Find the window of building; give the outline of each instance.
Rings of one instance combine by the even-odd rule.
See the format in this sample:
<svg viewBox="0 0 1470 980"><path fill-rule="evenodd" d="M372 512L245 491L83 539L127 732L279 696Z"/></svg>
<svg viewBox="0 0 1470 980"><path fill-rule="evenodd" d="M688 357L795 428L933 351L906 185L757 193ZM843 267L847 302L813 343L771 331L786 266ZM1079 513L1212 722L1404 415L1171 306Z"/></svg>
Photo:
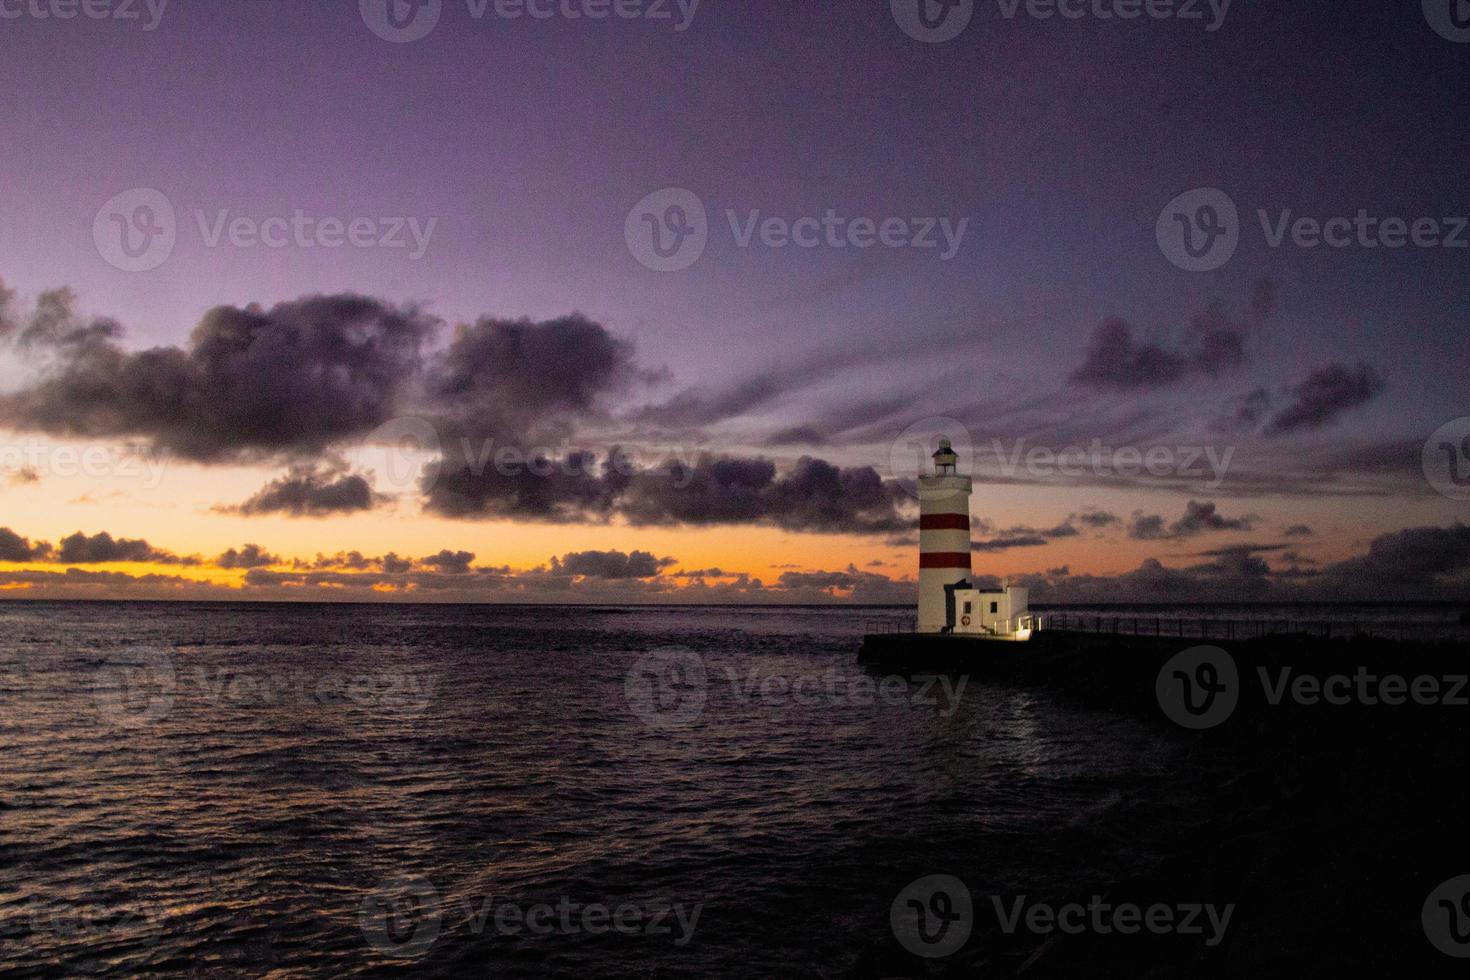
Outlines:
<svg viewBox="0 0 1470 980"><path fill-rule="evenodd" d="M998 602L991 602L990 607L990 613L993 615L998 614Z"/></svg>
<svg viewBox="0 0 1470 980"><path fill-rule="evenodd" d="M967 615L972 613L972 603L968 601L963 604L963 613Z"/></svg>

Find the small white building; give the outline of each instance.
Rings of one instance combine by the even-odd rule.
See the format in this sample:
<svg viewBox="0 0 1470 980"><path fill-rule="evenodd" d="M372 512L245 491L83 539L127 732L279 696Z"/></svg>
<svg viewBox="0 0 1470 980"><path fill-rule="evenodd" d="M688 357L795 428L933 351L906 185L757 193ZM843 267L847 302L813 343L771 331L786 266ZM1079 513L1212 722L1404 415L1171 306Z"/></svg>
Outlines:
<svg viewBox="0 0 1470 980"><path fill-rule="evenodd" d="M1028 609L1029 593L1025 587L1008 586L998 590L983 590L972 587L968 581L963 581L946 588L946 618L948 627L946 631L961 635L981 635L1020 640L1030 639L1032 619Z"/></svg>

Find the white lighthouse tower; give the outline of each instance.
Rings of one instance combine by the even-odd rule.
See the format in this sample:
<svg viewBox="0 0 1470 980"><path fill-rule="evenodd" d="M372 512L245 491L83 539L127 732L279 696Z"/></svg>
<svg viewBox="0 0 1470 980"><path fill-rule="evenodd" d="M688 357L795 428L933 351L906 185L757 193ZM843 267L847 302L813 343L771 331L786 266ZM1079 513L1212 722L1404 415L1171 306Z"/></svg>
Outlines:
<svg viewBox="0 0 1470 980"><path fill-rule="evenodd" d="M939 449L933 454L934 474L919 477L920 521L920 555L918 629L919 633L937 633L952 625L947 603L946 588L968 580L971 573L971 550L969 502L972 489L972 478L957 473L958 457L948 439L941 439Z"/></svg>

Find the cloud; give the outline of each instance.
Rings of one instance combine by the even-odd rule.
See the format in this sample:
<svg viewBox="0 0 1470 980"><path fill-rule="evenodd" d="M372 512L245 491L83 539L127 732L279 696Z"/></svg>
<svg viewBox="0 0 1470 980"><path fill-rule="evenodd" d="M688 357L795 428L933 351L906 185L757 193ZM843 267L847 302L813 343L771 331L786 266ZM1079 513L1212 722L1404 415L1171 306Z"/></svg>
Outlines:
<svg viewBox="0 0 1470 980"><path fill-rule="evenodd" d="M1286 551L1288 546L1284 544L1238 544L1203 551L1196 553L1197 557L1231 558L1243 555L1269 554Z"/></svg>
<svg viewBox="0 0 1470 980"><path fill-rule="evenodd" d="M827 437L810 426L795 426L781 429L771 434L765 441L766 446L774 448L782 448L795 446L814 447L821 446L826 443Z"/></svg>
<svg viewBox="0 0 1470 980"><path fill-rule="evenodd" d="M972 551L979 552L999 552L1017 548L1041 546L1049 543L1049 539L1039 535L1017 535L977 541L972 543Z"/></svg>
<svg viewBox="0 0 1470 980"><path fill-rule="evenodd" d="M149 562L166 564L199 565L200 559L193 557L179 557L168 551L154 548L144 539L115 538L106 531L91 536L79 531L61 539L55 552L54 559L58 563L72 565L117 562Z"/></svg>
<svg viewBox="0 0 1470 980"><path fill-rule="evenodd" d="M897 601L914 602L917 596L914 584L907 581L899 582L877 574L862 571L851 564L843 571L784 571L774 587L784 591L819 595L829 599L835 592L847 593L850 602L891 603Z"/></svg>
<svg viewBox="0 0 1470 980"><path fill-rule="evenodd" d="M1313 371L1305 380L1291 389L1292 403L1272 417L1265 430L1268 434L1277 435L1306 430L1320 429L1347 411L1368 403L1384 390L1385 384L1377 372L1368 364L1360 364L1354 368L1334 364Z"/></svg>
<svg viewBox="0 0 1470 980"><path fill-rule="evenodd" d="M272 481L240 505L216 507L221 512L252 516L283 514L293 517L323 517L372 509L380 501L364 476L345 472L335 467L318 468L310 463L291 467L287 474Z"/></svg>
<svg viewBox="0 0 1470 980"><path fill-rule="evenodd" d="M993 538L978 540L972 543L972 550L976 552L998 552L1020 548L1041 546L1058 539L1077 537L1083 533L1078 524L1089 530L1097 531L1121 524L1122 520L1114 514L1091 508L1070 515L1062 522L1054 527L1039 529L1024 525L1015 526L996 532L992 522L984 519L977 520L972 524L973 529L983 534L996 534Z"/></svg>
<svg viewBox="0 0 1470 980"><path fill-rule="evenodd" d="M843 570L783 569L776 582L718 569L661 574L674 560L638 551L570 552L533 569L468 568L469 553L449 552L448 573L423 562L416 567L350 552L290 571L247 568L241 587L230 587L176 576L80 570L0 572L0 585L19 588L32 594L128 598L232 598L350 600L665 602L914 602L916 585L911 578L895 580L850 566ZM1302 568L1299 557L1275 544L1241 544L1199 553L1207 561L1173 568L1152 557L1131 571L1113 577L1076 574L1066 566L1012 578L1013 583L1031 588L1034 603L1061 603L1271 600L1288 602L1438 599L1470 602L1470 526L1409 528L1375 537L1366 552L1320 569ZM14 531L0 530L0 556L46 556L46 545L33 546ZM112 542L111 554L141 552L137 543L99 535L85 540L93 550ZM991 576L975 577L984 588L999 584Z"/></svg>
<svg viewBox="0 0 1470 980"><path fill-rule="evenodd" d="M1217 305L1194 317L1182 341L1173 347L1160 343L1135 341L1132 325L1118 317L1108 319L1096 330L1083 363L1070 375L1070 381L1087 387L1122 390L1163 387L1195 374L1216 377L1248 363L1247 343L1276 309L1275 290L1271 281L1258 282L1246 314L1237 321Z"/></svg>
<svg viewBox="0 0 1470 980"><path fill-rule="evenodd" d="M436 554L420 559L418 564L447 574L458 575L468 574L475 556L472 552L459 551L453 552L445 549Z"/></svg>
<svg viewBox="0 0 1470 980"><path fill-rule="evenodd" d="M999 532L997 537L972 542L972 550L976 552L998 552L1017 548L1041 546L1061 538L1076 537L1081 533L1073 522L1079 515L1072 515L1067 520L1052 528L1046 529L1038 529L1023 525L1009 528ZM976 523L985 533L990 533L991 522L983 520Z"/></svg>
<svg viewBox="0 0 1470 980"><path fill-rule="evenodd" d="M471 461L449 454L433 465L425 477L424 508L428 512L452 518L525 519L559 523L596 522L606 520L613 510L613 499L622 483L615 470L622 466L615 450L601 466L592 452L573 452L557 460L542 455L512 466L490 461Z"/></svg>
<svg viewBox="0 0 1470 980"><path fill-rule="evenodd" d="M0 341L4 341L10 338L18 328L14 312L14 304L15 292L7 287L3 279L0 279Z"/></svg>
<svg viewBox="0 0 1470 980"><path fill-rule="evenodd" d="M375 428L395 414L402 390L421 368L421 348L438 323L413 308L400 308L358 295L312 296L266 308L219 306L207 312L184 347L158 347L131 353L115 342L122 330L110 320L84 322L75 314L70 292L45 294L19 341L44 357L40 381L0 399L0 421L21 429L68 437L147 439L153 448L201 462L221 462L259 455L320 453L332 444Z"/></svg>
<svg viewBox="0 0 1470 980"><path fill-rule="evenodd" d="M399 574L409 571L414 565L410 559L401 558L391 551L380 557L367 557L355 550L329 556L317 555L314 561L293 560L292 564L294 568L315 570L332 569L344 569L358 571L374 569L390 574Z"/></svg>
<svg viewBox="0 0 1470 980"><path fill-rule="evenodd" d="M1430 527L1411 528L1379 536L1371 542L1367 554L1348 559L1324 570L1324 576L1331 586L1347 592L1358 592L1367 584L1376 583L1396 594L1409 593L1433 594L1447 580L1454 581L1470 595L1470 526L1458 523L1448 528Z"/></svg>
<svg viewBox="0 0 1470 980"><path fill-rule="evenodd" d="M1450 527L1416 527L1381 535L1371 542L1367 552L1318 570L1301 568L1302 558L1288 551L1279 554L1286 567L1274 567L1262 556L1279 551L1279 545L1241 545L1204 553L1211 561L1173 569L1150 557L1134 570L1117 576L1067 575L1062 569L1011 578L1014 584L1031 587L1033 602L1060 603L1203 601L1265 601L1300 602L1349 601L1470 600L1470 527L1458 523Z"/></svg>
<svg viewBox="0 0 1470 980"><path fill-rule="evenodd" d="M1294 524L1287 527L1283 532L1286 537L1309 537L1315 535L1313 528L1305 524Z"/></svg>
<svg viewBox="0 0 1470 980"><path fill-rule="evenodd" d="M659 467L643 467L615 450L599 465L592 453L577 453L560 460L539 460L534 467L483 466L477 474L468 463L449 464L430 479L425 509L448 517L495 519L517 517L564 523L608 520L616 515L634 526L697 526L762 524L799 532L875 534L909 530L913 523L902 511L909 501L895 482L883 480L872 467L841 468L814 457L802 457L783 473L767 458L704 454L692 464L674 459Z"/></svg>
<svg viewBox="0 0 1470 980"><path fill-rule="evenodd" d="M26 538L8 528L0 528L0 561L11 562L24 562L45 560L51 554L51 546L45 542L38 542L34 545ZM0 290L0 299L3 299L3 290Z"/></svg>
<svg viewBox="0 0 1470 980"><path fill-rule="evenodd" d="M676 560L669 557L659 558L648 552L635 550L629 554L614 550L574 552L552 559L552 573L615 580L652 578L661 574L663 569L675 564Z"/></svg>
<svg viewBox="0 0 1470 980"><path fill-rule="evenodd" d="M594 414L603 396L627 387L641 376L633 361L633 346L583 315L575 314L543 322L483 318L470 325L459 325L446 349L432 360L425 378L427 408L446 429L478 435L497 434L506 439L532 434L563 417Z"/></svg>
<svg viewBox="0 0 1470 980"><path fill-rule="evenodd" d="M662 404L645 406L632 413L631 419L638 423L678 429L697 428L736 418L777 403L787 395L834 374L843 367L872 356L857 350L845 354L810 356L791 364L777 364L718 389L703 387L687 388Z"/></svg>
<svg viewBox="0 0 1470 980"><path fill-rule="evenodd" d="M1237 518L1227 518L1220 514L1215 503L1191 500L1187 503L1184 515L1166 528L1162 517L1158 515L1146 515L1140 512L1134 514L1129 529L1129 537L1138 540L1166 540L1188 538L1205 532L1247 530L1252 529L1259 519L1253 515L1247 515Z"/></svg>
<svg viewBox="0 0 1470 980"><path fill-rule="evenodd" d="M239 549L231 548L215 558L214 565L226 569L248 569L283 564L280 556L269 553L256 544L247 544Z"/></svg>
<svg viewBox="0 0 1470 980"><path fill-rule="evenodd" d="M39 483L41 478L37 469L31 466L21 466L9 472L6 476L6 483L11 486L25 486Z"/></svg>
<svg viewBox="0 0 1470 980"><path fill-rule="evenodd" d="M910 409L914 398L907 394L899 397L863 401L831 410L807 424L779 429L767 437L764 444L773 448L796 446L816 447L828 444L860 427L869 426Z"/></svg>
<svg viewBox="0 0 1470 980"><path fill-rule="evenodd" d="M873 534L909 530L913 523L899 511L908 501L896 483L884 481L872 467L841 468L818 458L803 456L787 471L779 474L774 464L766 459L704 455L694 465L674 464L668 476L644 472L629 482L618 498L619 513L635 526L666 525L769 524L786 530L801 532Z"/></svg>

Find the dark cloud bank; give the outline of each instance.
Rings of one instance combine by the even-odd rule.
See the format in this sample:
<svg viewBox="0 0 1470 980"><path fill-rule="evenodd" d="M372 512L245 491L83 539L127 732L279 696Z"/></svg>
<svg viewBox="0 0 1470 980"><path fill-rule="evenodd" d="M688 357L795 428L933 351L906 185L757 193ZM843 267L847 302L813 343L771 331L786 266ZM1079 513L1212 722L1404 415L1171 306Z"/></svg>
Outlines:
<svg viewBox="0 0 1470 980"><path fill-rule="evenodd" d="M566 438L576 424L606 419L605 401L651 377L634 362L632 345L579 313L543 322L486 318L457 326L441 349L431 343L445 325L419 309L355 295L315 296L271 306L217 307L205 315L184 346L126 351L118 323L79 316L69 290L44 293L31 313L19 319L7 294L5 334L34 365L39 380L0 399L0 425L59 436L139 440L147 449L204 464L284 462L288 470L245 501L218 509L245 516L323 517L367 510L381 503L366 474L351 471L336 454L395 418L411 414L431 422L444 452L421 487L428 512L456 518L604 521L618 516L636 525L766 524L793 531L883 533L904 527L908 497L870 467L846 469L806 456L784 473L765 457L708 456L659 467L615 465L618 458L571 453L540 468L495 466L479 456L483 446L532 446ZM807 367L713 401L691 394L647 415L670 421L699 422L740 411L813 374Z"/></svg>
<svg viewBox="0 0 1470 980"><path fill-rule="evenodd" d="M773 581L717 569L676 570L677 559L641 551L583 551L554 556L537 568L521 570L476 565L474 553L446 549L418 560L349 552L286 563L257 544L229 550L211 560L173 556L137 539L72 534L57 549L0 527L0 561L43 566L0 572L0 586L25 586L36 596L300 599L325 600L409 599L450 601L847 602L906 603L914 601L914 578L894 579L853 567L837 571L781 570ZM1435 599L1470 601L1470 526L1411 528L1377 537L1365 553L1319 568L1281 543L1242 543L1197 552L1197 562L1171 567L1152 557L1132 571L1116 576L1076 575L1065 567L1009 578L1013 584L1030 586L1038 603L1214 601L1389 601ZM83 566L106 561L157 562L245 571L242 589L211 584L176 575L92 571ZM1189 525L1193 514L1201 527L1216 529L1231 519L1208 520L1195 505L1175 525ZM974 580L983 586L999 585L996 578L979 573Z"/></svg>

